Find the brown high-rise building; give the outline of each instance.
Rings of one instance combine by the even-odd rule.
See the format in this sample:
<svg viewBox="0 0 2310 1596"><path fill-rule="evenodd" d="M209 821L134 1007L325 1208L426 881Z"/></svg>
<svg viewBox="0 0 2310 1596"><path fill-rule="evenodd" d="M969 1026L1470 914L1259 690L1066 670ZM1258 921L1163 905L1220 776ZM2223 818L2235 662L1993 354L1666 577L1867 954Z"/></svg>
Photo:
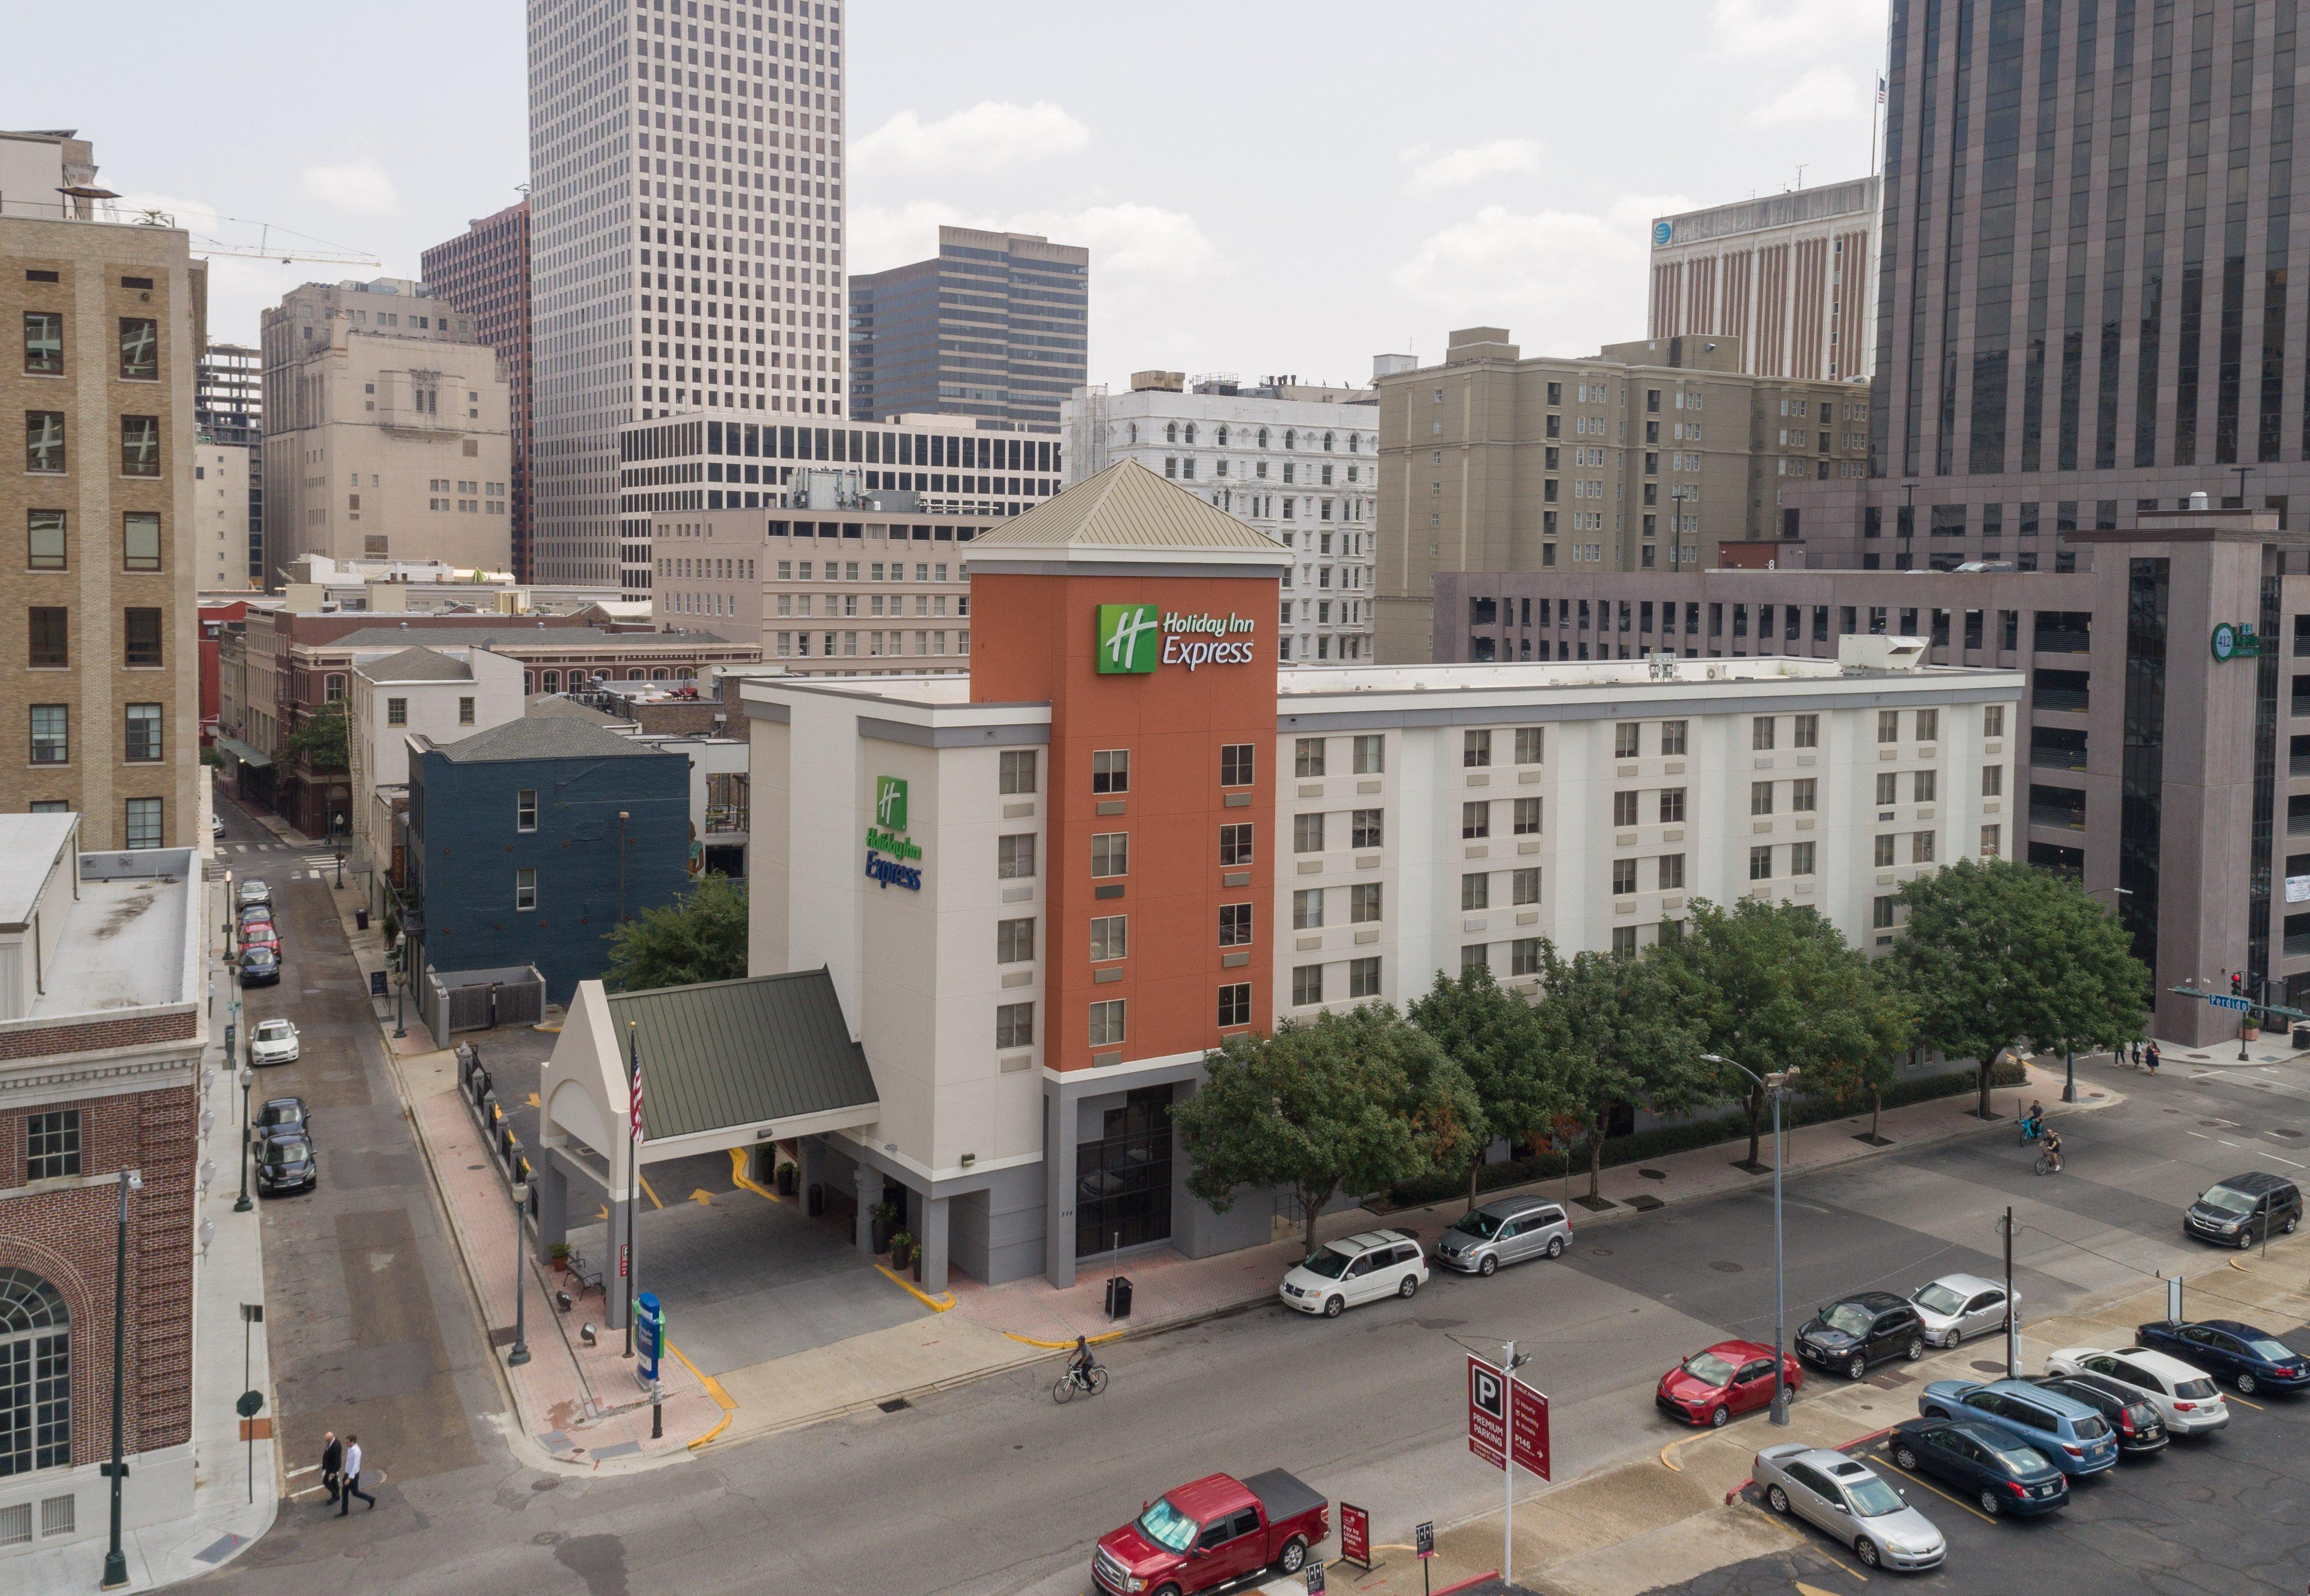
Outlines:
<svg viewBox="0 0 2310 1596"><path fill-rule="evenodd" d="M195 838L198 697L195 561L185 545L193 513L195 378L204 334L206 276L181 230L29 217L0 216L0 327L15 346L0 363L0 415L13 432L12 469L0 473L0 523L25 539L22 567L0 634L13 639L0 659L0 734L23 739L19 756L0 762L0 810L80 812L80 845L95 851L187 846Z"/></svg>
<svg viewBox="0 0 2310 1596"><path fill-rule="evenodd" d="M1648 337L1727 335L1741 339L1745 369L1756 374L1846 381L1866 378L1873 369L1874 274L1879 182L1871 177L1657 218L1654 221Z"/></svg>
<svg viewBox="0 0 2310 1596"><path fill-rule="evenodd" d="M470 221L468 232L421 252L422 277L435 296L472 318L478 338L498 353L508 391L511 444L511 542L514 569L518 581L532 581L530 476L531 464L532 282L529 258L529 201L525 199L491 216Z"/></svg>

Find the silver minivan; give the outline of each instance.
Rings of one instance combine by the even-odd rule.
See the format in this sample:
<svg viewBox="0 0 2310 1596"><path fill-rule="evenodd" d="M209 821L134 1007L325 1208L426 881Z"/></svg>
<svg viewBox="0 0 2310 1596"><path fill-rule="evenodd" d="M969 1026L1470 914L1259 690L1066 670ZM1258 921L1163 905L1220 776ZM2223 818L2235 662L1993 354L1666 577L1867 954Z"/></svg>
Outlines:
<svg viewBox="0 0 2310 1596"><path fill-rule="evenodd" d="M1455 1271L1489 1276L1501 1265L1535 1257L1558 1258L1570 1243L1572 1233L1562 1207L1554 1201L1529 1195L1497 1199L1473 1210L1443 1233L1433 1250L1434 1262Z"/></svg>

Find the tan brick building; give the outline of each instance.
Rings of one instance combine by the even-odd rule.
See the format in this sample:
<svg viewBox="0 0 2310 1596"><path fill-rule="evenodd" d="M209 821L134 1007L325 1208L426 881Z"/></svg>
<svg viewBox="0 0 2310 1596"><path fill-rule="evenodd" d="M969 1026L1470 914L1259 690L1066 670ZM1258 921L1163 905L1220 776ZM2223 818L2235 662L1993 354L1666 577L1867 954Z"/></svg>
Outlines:
<svg viewBox="0 0 2310 1596"><path fill-rule="evenodd" d="M0 459L0 568L21 573L5 631L16 640L0 654L0 735L21 752L0 759L0 813L42 808L82 814L82 844L92 849L186 846L196 822L198 681L194 559L184 545L193 516L195 377L205 329L205 268L188 256L187 234L172 229L0 216L0 333L14 345L0 361L0 421L16 436Z"/></svg>
<svg viewBox="0 0 2310 1596"><path fill-rule="evenodd" d="M1860 475L1866 464L1868 390L1864 386L1746 375L1738 339L1687 336L1605 346L1596 358L1524 358L1505 329L1478 327L1450 333L1445 363L1378 377L1380 456L1375 610L1377 658L1390 664L1429 658L1431 577L1439 571L1698 569L1719 562L1722 545L1783 537L1782 490L1797 483Z"/></svg>

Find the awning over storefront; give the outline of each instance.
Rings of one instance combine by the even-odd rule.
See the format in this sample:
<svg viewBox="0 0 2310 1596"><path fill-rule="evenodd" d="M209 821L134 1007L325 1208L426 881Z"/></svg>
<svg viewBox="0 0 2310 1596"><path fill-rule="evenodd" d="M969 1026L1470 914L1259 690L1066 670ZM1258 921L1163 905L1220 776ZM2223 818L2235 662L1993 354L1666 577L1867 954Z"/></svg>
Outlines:
<svg viewBox="0 0 2310 1596"><path fill-rule="evenodd" d="M272 763L271 758L246 742L230 736L220 734L213 738L213 745L224 751L240 764L259 768L269 767Z"/></svg>

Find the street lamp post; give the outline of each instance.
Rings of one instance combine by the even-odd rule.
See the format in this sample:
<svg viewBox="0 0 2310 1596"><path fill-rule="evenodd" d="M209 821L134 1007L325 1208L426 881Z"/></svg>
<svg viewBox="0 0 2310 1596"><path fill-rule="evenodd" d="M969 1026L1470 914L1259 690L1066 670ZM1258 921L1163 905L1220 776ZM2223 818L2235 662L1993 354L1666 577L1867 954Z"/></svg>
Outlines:
<svg viewBox="0 0 2310 1596"><path fill-rule="evenodd" d="M1795 1068L1762 1076L1743 1065L1716 1054L1702 1054L1706 1062L1733 1068L1759 1085L1772 1104L1775 1158L1774 1173L1775 1334L1774 1394L1769 1419L1774 1426L1785 1427L1789 1424L1785 1361L1785 1269L1782 1175L1785 1155L1782 1131L1781 1099L1788 1080L1799 1072Z"/></svg>
<svg viewBox="0 0 2310 1596"><path fill-rule="evenodd" d="M335 876L334 889L342 890L343 887L343 867L346 857L345 850L341 847L334 851Z"/></svg>
<svg viewBox="0 0 2310 1596"><path fill-rule="evenodd" d="M408 941L405 932L395 951L395 1028L393 1037L396 1040L406 1038L404 1008L407 984Z"/></svg>
<svg viewBox="0 0 2310 1596"><path fill-rule="evenodd" d="M508 1358L508 1366L519 1366L530 1361L531 1356L525 1341L525 1295L523 1285L526 1267L525 1212L528 1193L527 1183L516 1179L511 1185L516 1223L516 1300L517 1313L516 1340Z"/></svg>
<svg viewBox="0 0 2310 1596"><path fill-rule="evenodd" d="M238 1079L242 1097L241 1138L242 1141L241 1153L239 1160L240 1172L240 1190L233 1211L239 1213L251 1211L253 1205L248 1191L248 1168L251 1154L249 1129L248 1097L254 1072L245 1064L239 1069Z"/></svg>
<svg viewBox="0 0 2310 1596"><path fill-rule="evenodd" d="M126 1472L124 1455L125 1339L128 1210L130 1194L143 1188L140 1172L125 1168L119 1175L116 1261L111 1457L101 1471L109 1478L109 1539L100 1588L111 1591L126 1585L129 1576L122 1543L123 1481Z"/></svg>

